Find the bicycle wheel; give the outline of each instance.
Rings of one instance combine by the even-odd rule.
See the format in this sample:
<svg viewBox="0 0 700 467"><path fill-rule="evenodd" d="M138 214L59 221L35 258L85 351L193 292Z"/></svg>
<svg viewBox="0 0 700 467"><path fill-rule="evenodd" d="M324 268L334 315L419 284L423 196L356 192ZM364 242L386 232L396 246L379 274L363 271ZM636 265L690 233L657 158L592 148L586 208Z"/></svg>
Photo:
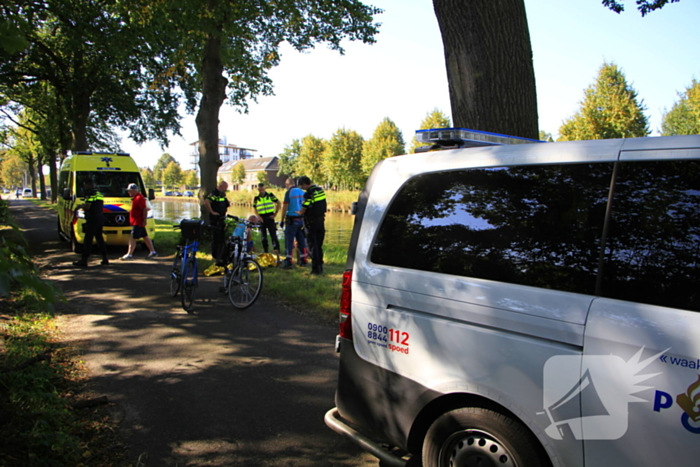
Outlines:
<svg viewBox="0 0 700 467"><path fill-rule="evenodd" d="M181 294L182 308L186 311L191 311L195 296L197 285L197 281L196 258L191 254L186 261L183 273L182 282L182 290Z"/></svg>
<svg viewBox="0 0 700 467"><path fill-rule="evenodd" d="M244 259L240 266L236 267L233 272L228 287L229 297L232 304L235 308L244 309L252 305L258 298L262 289L263 281L262 269L256 261L251 259Z"/></svg>
<svg viewBox="0 0 700 467"><path fill-rule="evenodd" d="M182 256L179 250L174 259L171 272L170 289L171 296L176 297L180 289L181 282Z"/></svg>

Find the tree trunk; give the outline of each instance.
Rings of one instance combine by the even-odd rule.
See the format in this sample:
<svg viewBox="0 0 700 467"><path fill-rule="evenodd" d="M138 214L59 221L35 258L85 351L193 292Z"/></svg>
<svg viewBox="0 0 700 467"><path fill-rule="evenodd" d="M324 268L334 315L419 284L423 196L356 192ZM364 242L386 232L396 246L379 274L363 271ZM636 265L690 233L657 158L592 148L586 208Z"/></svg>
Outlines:
<svg viewBox="0 0 700 467"><path fill-rule="evenodd" d="M206 41L202 66L202 96L195 121L197 126L199 140L198 144L199 156L199 163L201 178L201 187L199 195L201 203L208 193L216 187L218 170L221 165L218 152L218 129L220 108L226 97L226 89L228 81L223 75L223 62L221 58L221 36L209 34ZM202 207L202 217L208 219L208 211Z"/></svg>
<svg viewBox="0 0 700 467"><path fill-rule="evenodd" d="M90 99L89 94L78 92L73 98L71 110L72 112L72 137L73 135L72 148L73 151L85 151L89 150L89 146L87 138L87 127L90 110Z"/></svg>
<svg viewBox="0 0 700 467"><path fill-rule="evenodd" d="M449 87L453 126L538 139L538 119L535 82L531 47L524 0L432 0L442 36Z"/></svg>

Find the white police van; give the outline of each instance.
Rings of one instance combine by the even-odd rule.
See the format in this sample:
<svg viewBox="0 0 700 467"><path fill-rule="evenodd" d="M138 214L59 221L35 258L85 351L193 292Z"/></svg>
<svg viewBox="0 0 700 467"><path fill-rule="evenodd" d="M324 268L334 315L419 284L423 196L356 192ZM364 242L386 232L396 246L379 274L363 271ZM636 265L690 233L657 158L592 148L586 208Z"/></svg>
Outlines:
<svg viewBox="0 0 700 467"><path fill-rule="evenodd" d="M466 466L688 466L700 463L700 135L609 140L483 146L405 155L387 159L376 166L359 198L343 284L338 343L340 359L336 406L326 414L326 423L384 461L381 465ZM437 140L484 139L490 136L457 129L423 132L423 140Z"/></svg>

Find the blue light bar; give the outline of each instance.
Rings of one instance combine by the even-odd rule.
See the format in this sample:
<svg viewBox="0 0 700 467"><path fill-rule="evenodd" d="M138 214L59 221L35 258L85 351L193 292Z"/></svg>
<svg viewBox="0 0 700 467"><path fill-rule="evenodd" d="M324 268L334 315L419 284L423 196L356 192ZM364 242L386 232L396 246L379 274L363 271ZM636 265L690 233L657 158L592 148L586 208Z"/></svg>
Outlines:
<svg viewBox="0 0 700 467"><path fill-rule="evenodd" d="M442 146L452 146L462 148L497 145L525 144L534 143L542 143L543 141L476 130L459 128L440 128L436 129L416 130L416 139L422 143L432 144Z"/></svg>

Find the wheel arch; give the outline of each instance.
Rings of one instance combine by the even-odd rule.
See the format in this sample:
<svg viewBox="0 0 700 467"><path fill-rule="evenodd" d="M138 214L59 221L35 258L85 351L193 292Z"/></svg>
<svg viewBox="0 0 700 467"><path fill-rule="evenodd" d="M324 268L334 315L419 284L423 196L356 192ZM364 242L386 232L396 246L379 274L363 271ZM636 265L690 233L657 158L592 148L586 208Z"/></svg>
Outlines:
<svg viewBox="0 0 700 467"><path fill-rule="evenodd" d="M529 430L532 435L538 442L538 447L548 459L557 458L550 450L550 446L543 444L541 437L536 434L524 420L506 407L492 400L480 395L471 393L449 393L436 398L429 402L417 415L412 425L407 442L408 451L419 458L422 451L424 440L428 430L435 420L444 414L452 410L469 407L477 407L494 411L518 421ZM554 467L558 467L559 463L555 462Z"/></svg>

